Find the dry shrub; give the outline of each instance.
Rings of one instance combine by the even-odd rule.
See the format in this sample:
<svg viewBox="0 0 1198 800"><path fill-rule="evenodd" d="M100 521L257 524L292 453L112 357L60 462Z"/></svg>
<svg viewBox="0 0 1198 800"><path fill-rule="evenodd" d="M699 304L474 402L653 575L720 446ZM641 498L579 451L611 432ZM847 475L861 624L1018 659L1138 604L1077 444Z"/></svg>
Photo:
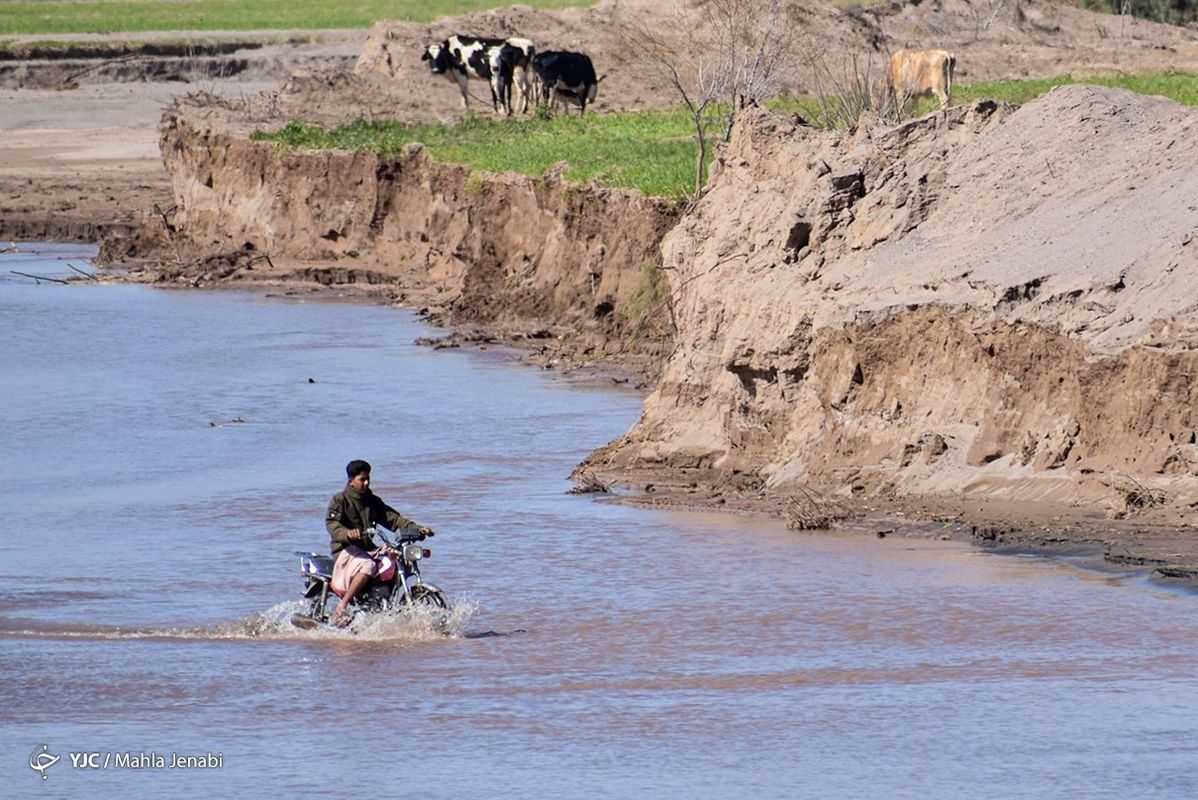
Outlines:
<svg viewBox="0 0 1198 800"><path fill-rule="evenodd" d="M587 471L576 476L571 479L576 485L568 491L568 494L610 493L611 489L611 483L604 481L592 472Z"/></svg>
<svg viewBox="0 0 1198 800"><path fill-rule="evenodd" d="M812 75L812 87L816 105L813 122L817 126L832 129L845 129L854 127L864 115L873 114L886 118L897 119L903 106L888 96L883 87L888 61L871 53L863 54L853 53L841 54L838 61L821 47L808 49L804 56Z"/></svg>
<svg viewBox="0 0 1198 800"><path fill-rule="evenodd" d="M687 109L693 123L698 150L695 172L695 197L702 193L709 150L709 128L722 122L724 141L728 140L736 110L752 102L762 102L776 95L791 69L800 29L792 0L674 0L665 9L667 24L651 26L642 20L634 21L620 45L622 67L648 81L667 83Z"/></svg>
<svg viewBox="0 0 1198 800"><path fill-rule="evenodd" d="M801 488L796 492L782 499L783 513L789 530L818 530L831 528L835 523L853 516L852 507L842 499L825 496L813 490Z"/></svg>
<svg viewBox="0 0 1198 800"><path fill-rule="evenodd" d="M1114 519L1122 519L1135 516L1156 507L1164 505L1167 500L1165 493L1145 486L1129 476L1120 476L1113 481L1104 484L1114 491L1118 502L1107 515Z"/></svg>

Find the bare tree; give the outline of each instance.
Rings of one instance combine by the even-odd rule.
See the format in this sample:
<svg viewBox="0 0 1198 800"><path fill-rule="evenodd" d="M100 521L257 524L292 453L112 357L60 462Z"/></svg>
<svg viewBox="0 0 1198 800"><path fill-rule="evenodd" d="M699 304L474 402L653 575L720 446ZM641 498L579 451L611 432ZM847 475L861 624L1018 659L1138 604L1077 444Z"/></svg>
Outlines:
<svg viewBox="0 0 1198 800"><path fill-rule="evenodd" d="M870 113L897 118L901 113L903 98L890 98L887 92L879 89L880 81L877 76L877 70L884 69L885 63L876 63L872 53L865 54L849 53L842 56L839 64L830 64L828 56L820 49L810 49L804 55L811 73L816 106L814 123L826 128L848 128L856 125L863 115Z"/></svg>
<svg viewBox="0 0 1198 800"><path fill-rule="evenodd" d="M639 19L631 24L632 40L624 50L637 56L628 65L651 80L657 79L663 74L680 98L691 116L699 149L695 173L695 195L699 194L702 188L708 149L707 133L712 105L725 93L730 82L729 66L721 57L716 45L714 34L698 4L685 0L676 0L668 13L667 23L651 27Z"/></svg>
<svg viewBox="0 0 1198 800"><path fill-rule="evenodd" d="M672 0L665 24L650 26L639 20L632 24L633 40L624 51L638 55L629 65L651 80L664 74L691 115L699 148L695 174L695 194L702 189L708 150L708 131L715 121L723 122L723 140L728 140L736 111L748 102L761 102L776 95L787 73L800 30L793 16L794 0Z"/></svg>
<svg viewBox="0 0 1198 800"><path fill-rule="evenodd" d="M788 76L801 31L794 14L794 0L693 0L712 32L717 58L726 64L727 84L725 88L726 103L723 140L728 140L736 112L748 102L761 102L776 96L784 79Z"/></svg>

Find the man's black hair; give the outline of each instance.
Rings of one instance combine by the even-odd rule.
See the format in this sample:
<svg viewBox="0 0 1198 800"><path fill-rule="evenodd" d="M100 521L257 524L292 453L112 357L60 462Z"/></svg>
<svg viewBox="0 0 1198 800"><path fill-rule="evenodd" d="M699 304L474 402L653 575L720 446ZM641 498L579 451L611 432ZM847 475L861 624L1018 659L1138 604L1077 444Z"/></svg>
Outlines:
<svg viewBox="0 0 1198 800"><path fill-rule="evenodd" d="M347 475L350 480L363 473L371 473L371 466L368 462L358 459L352 461L347 465L346 470Z"/></svg>

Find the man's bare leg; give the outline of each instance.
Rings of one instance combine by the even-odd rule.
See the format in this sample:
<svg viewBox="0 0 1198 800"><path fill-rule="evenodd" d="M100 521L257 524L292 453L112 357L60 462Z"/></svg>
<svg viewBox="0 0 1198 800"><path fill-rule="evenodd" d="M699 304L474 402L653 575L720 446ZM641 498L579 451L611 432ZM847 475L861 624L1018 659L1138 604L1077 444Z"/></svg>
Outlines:
<svg viewBox="0 0 1198 800"><path fill-rule="evenodd" d="M340 627L344 627L348 625L351 619L347 610L352 599L368 584L372 577L368 572L362 572L355 576L351 581L340 601L334 613L332 622Z"/></svg>

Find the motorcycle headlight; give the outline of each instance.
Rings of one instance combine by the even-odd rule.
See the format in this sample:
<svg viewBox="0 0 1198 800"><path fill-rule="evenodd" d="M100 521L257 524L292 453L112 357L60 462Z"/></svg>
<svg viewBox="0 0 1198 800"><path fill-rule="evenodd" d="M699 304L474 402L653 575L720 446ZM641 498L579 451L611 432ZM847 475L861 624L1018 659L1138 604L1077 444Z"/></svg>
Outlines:
<svg viewBox="0 0 1198 800"><path fill-rule="evenodd" d="M410 544L405 546L404 551L404 556L405 560L412 561L418 560L425 556L426 551L419 544Z"/></svg>

